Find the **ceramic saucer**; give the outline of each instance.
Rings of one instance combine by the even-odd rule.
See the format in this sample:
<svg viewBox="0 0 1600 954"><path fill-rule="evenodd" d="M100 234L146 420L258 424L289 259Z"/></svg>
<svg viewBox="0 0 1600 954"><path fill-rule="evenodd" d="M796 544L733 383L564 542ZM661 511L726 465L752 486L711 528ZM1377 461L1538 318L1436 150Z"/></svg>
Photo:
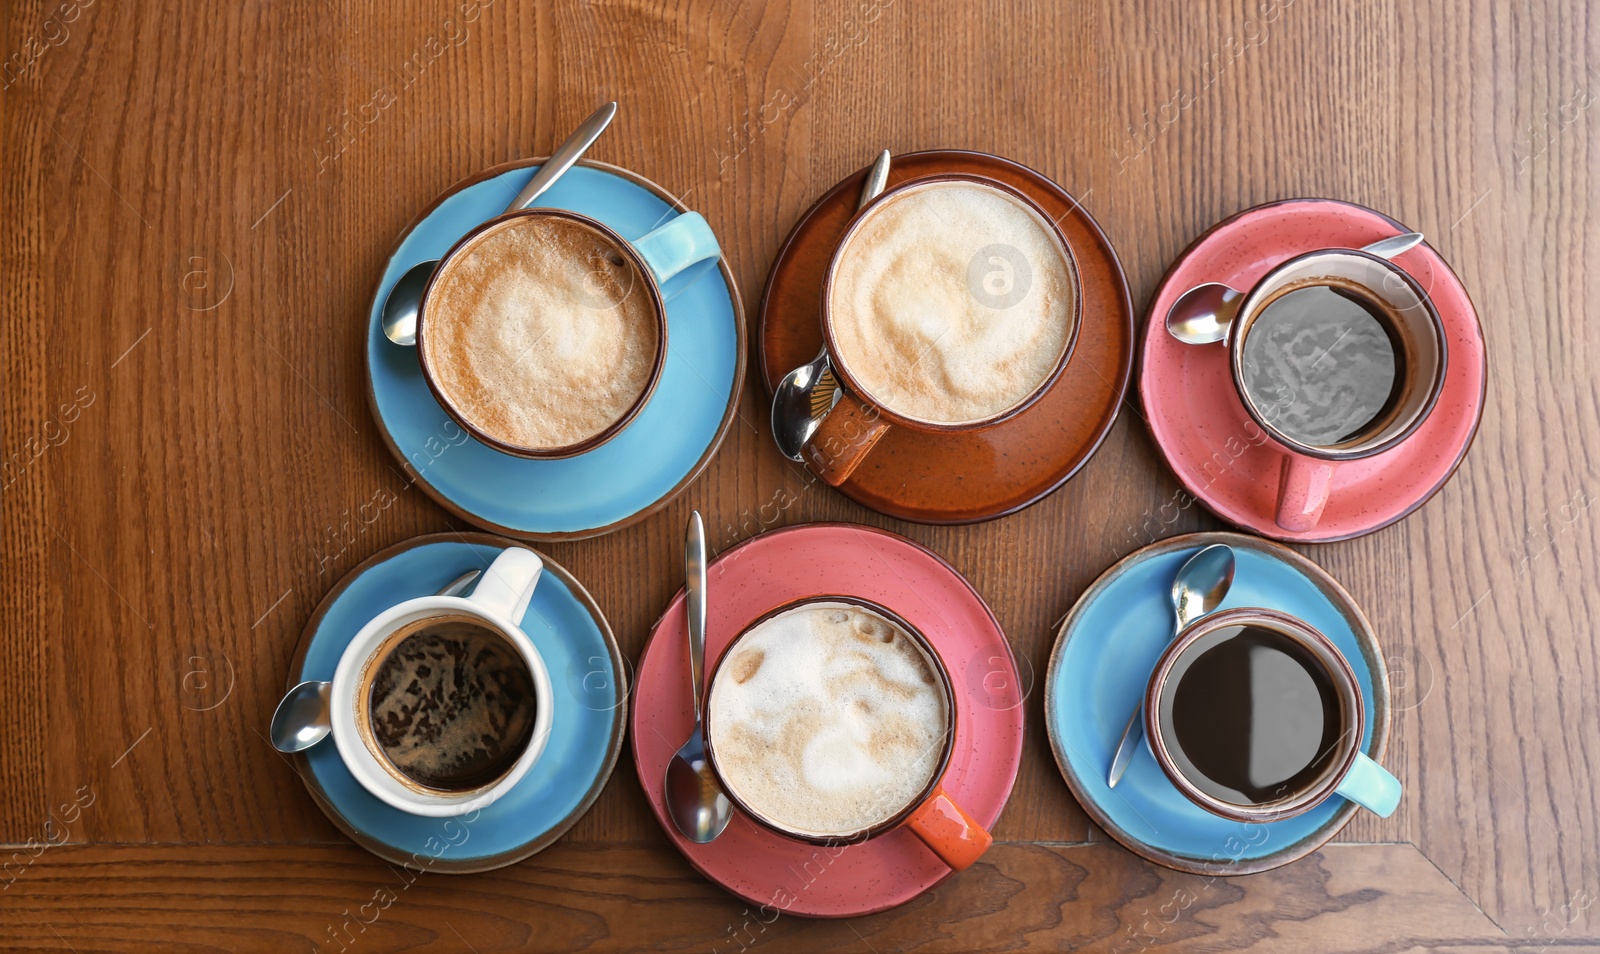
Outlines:
<svg viewBox="0 0 1600 954"><path fill-rule="evenodd" d="M354 780L330 739L291 759L320 808L353 841L386 860L426 871L457 873L484 871L517 862L545 848L568 830L589 808L609 778L620 753L627 695L627 670L609 626L587 591L562 567L541 552L544 568L522 626L547 664L556 694L551 739L528 775L507 794L474 816L435 820L405 813L380 801ZM309 679L329 680L347 643L367 620L400 601L434 593L470 568L485 568L501 550L517 541L480 533L444 533L413 538L382 551L355 568L330 591L308 621L289 671L288 686Z"/></svg>
<svg viewBox="0 0 1600 954"><path fill-rule="evenodd" d="M1130 379L1134 339L1132 312L1125 276L1108 239L1078 201L1046 177L1017 163L982 153L942 150L894 156L888 185L939 174L966 173L986 176L1021 190L1056 221L1073 252L1082 281L1082 324L1073 356L1055 384L1034 405L1002 425L966 434L929 434L894 428L839 489L862 504L884 514L922 523L955 524L987 520L1017 511L1047 496L1078 471L1099 446L1113 424ZM815 357L823 341L819 319L821 286L832 252L856 209L865 168L831 188L799 220L775 259L762 300L759 359L769 401L774 386L787 372Z"/></svg>
<svg viewBox="0 0 1600 954"><path fill-rule="evenodd" d="M985 603L967 581L935 554L896 534L861 526L824 522L761 533L718 556L708 569L709 598L706 655L708 669L738 632L768 610L800 597L851 594L892 608L928 637L949 669L957 697L957 736L943 786L978 822L992 829L1010 793L1020 764L1024 714L1016 664L1006 638ZM707 846L684 840L665 812L662 790L667 763L693 727L683 591L679 591L656 624L640 659L633 706L631 740L642 786L658 820L672 842L704 876L751 904L808 917L852 917L885 910L913 899L953 873L907 829L841 848L820 848L781 838L737 814L723 834Z"/></svg>
<svg viewBox="0 0 1600 954"><path fill-rule="evenodd" d="M1378 643L1363 613L1341 586L1322 569L1288 548L1244 534L1202 533L1167 538L1133 552L1103 573L1077 601L1064 623L1052 654L1045 684L1045 724L1061 774L1087 813L1112 837L1146 859L1182 871L1204 874L1249 874L1285 865L1325 844L1359 808L1336 795L1303 815L1265 824L1241 824L1210 814L1183 796L1160 769L1146 744L1137 750L1116 789L1108 788L1106 774L1129 716L1138 707L1155 663L1172 636L1171 583L1180 565L1201 547L1222 542L1236 550L1236 579L1222 607L1256 606L1282 610L1308 622L1335 643L1354 668L1369 714L1361 750L1380 762L1386 746L1390 716L1387 675Z"/></svg>
<svg viewBox="0 0 1600 954"><path fill-rule="evenodd" d="M1186 489L1221 518L1250 531L1290 542L1326 542L1356 537L1391 525L1425 503L1453 474L1470 446L1482 415L1487 375L1484 338L1476 313L1462 283L1435 250L1424 243L1394 259L1430 294L1444 325L1449 349L1445 384L1436 407L1409 440L1372 458L1344 463L1336 469L1329 501L1317 527L1304 532L1287 531L1276 524L1274 511L1283 449L1250 421L1233 386L1226 347L1184 345L1165 332L1166 315L1179 294L1202 282L1221 282L1246 291L1272 267L1301 252L1324 247L1357 247L1409 229L1378 212L1348 203L1319 199L1294 199L1251 208L1220 223L1196 240L1173 264L1154 295L1145 324L1139 388L1150 432L1164 457Z"/></svg>
<svg viewBox="0 0 1600 954"><path fill-rule="evenodd" d="M385 441L413 479L444 508L478 526L524 540L568 540L598 535L634 523L665 505L697 476L717 448L736 412L746 357L743 314L733 275L725 261L717 268L694 268L668 282L668 355L657 389L639 415L613 439L586 454L559 460L529 460L503 454L471 439L440 407L423 380L416 349L395 346L382 335L381 312L391 287L414 263L441 257L464 234L501 211L538 168L539 159L498 166L457 184L432 203L407 229L387 261L369 309L366 351L370 405ZM588 214L630 239L645 234L673 211L687 207L654 183L621 168L585 160L567 172L536 204Z"/></svg>

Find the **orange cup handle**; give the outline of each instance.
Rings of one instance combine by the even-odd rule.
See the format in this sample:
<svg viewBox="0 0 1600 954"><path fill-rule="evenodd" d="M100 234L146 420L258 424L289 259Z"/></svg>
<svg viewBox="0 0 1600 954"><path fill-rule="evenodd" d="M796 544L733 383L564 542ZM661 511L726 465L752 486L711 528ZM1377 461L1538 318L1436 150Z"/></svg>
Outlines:
<svg viewBox="0 0 1600 954"><path fill-rule="evenodd" d="M956 803L940 787L911 813L906 822L907 826L937 855L951 868L958 871L968 868L989 848L993 841L992 836Z"/></svg>
<svg viewBox="0 0 1600 954"><path fill-rule="evenodd" d="M846 481L890 427L877 408L868 406L847 390L842 390L838 402L824 418L802 452L814 471L832 486L838 486Z"/></svg>

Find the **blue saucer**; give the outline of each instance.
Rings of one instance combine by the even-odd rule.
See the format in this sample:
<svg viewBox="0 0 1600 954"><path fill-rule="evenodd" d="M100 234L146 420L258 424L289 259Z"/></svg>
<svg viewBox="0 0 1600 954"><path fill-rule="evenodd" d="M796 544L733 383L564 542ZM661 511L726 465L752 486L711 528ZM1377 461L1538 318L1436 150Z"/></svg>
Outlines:
<svg viewBox="0 0 1600 954"><path fill-rule="evenodd" d="M381 802L354 779L329 738L296 758L301 777L327 816L354 841L386 860L426 871L461 873L487 870L522 860L557 840L589 808L610 776L621 748L627 693L625 666L607 622L588 594L564 569L542 554L544 568L522 626L547 664L555 693L551 738L539 760L510 792L474 816L442 820L411 815ZM444 533L413 538L375 555L347 575L324 599L305 628L296 660L290 665L289 684L332 677L342 651L365 622L399 601L434 593L467 570L486 567L501 550L515 542L481 533Z"/></svg>
<svg viewBox="0 0 1600 954"><path fill-rule="evenodd" d="M1183 561L1203 546L1222 542L1235 549L1237 566L1234 584L1222 607L1256 606L1278 609L1303 619L1327 636L1350 661L1360 684L1368 714L1362 751L1381 762L1390 718L1388 683L1378 644L1364 616L1348 594L1324 570L1287 548L1253 536L1229 533L1198 533L1165 539L1130 554L1095 581L1069 612L1053 652L1046 680L1045 721L1054 754L1067 783L1088 814L1117 841L1151 861L1183 871L1202 874L1247 874L1284 865L1323 845L1359 809L1336 795L1303 815L1266 824L1243 824L1209 814L1180 793L1157 765L1147 745L1140 746L1115 790L1107 786L1106 773L1128 718L1140 703L1153 667L1172 636L1171 582Z"/></svg>
<svg viewBox="0 0 1600 954"><path fill-rule="evenodd" d="M439 258L472 228L499 214L539 167L531 162L497 167L453 187L413 223L388 260L370 307L366 353L371 407L388 446L420 486L442 506L475 525L524 540L574 539L609 532L643 517L664 504L694 478L715 451L736 411L746 352L743 314L728 265L692 267L662 287L668 303L668 353L657 389L636 418L610 441L587 453L567 459L528 460L501 453L471 439L440 407L424 381L415 348L396 346L385 338L381 326L382 307L394 283L415 263ZM564 208L592 216L629 239L641 236L682 208L675 198L649 181L617 167L586 161L569 170L535 205Z"/></svg>

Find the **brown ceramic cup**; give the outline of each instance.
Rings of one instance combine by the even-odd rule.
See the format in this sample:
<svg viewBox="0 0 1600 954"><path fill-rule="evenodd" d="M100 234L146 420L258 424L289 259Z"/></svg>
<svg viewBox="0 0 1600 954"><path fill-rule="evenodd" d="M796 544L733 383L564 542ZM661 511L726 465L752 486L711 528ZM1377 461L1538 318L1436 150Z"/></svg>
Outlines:
<svg viewBox="0 0 1600 954"><path fill-rule="evenodd" d="M1082 294L1081 283L1073 253L1058 226L1033 200L1010 186L984 176L968 174L946 174L914 179L887 191L861 209L840 240L829 265L822 290L821 322L832 369L841 383L840 397L801 450L806 460L825 481L834 487L844 483L892 427L931 433L971 432L997 426L1025 411L1054 384L1072 356L1081 322ZM880 211L910 193L951 183L969 183L1003 193L1036 216L1053 239L1072 289L1070 326L1063 352L1050 373L1021 401L998 413L978 419L953 423L941 423L915 419L895 410L891 396L872 394L842 355L834 331L833 291L840 266L853 250L853 241ZM968 271L969 288L973 269Z"/></svg>

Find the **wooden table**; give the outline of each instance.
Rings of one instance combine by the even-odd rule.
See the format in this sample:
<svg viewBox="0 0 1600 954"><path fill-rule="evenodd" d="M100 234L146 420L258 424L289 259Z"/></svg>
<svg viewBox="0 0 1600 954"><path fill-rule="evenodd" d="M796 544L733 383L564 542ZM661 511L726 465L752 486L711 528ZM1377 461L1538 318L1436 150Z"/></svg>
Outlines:
<svg viewBox="0 0 1600 954"><path fill-rule="evenodd" d="M415 210L448 184L494 163L545 153L600 101L620 100L621 115L591 154L662 182L708 216L729 254L751 318L775 247L809 202L880 149L977 148L1041 169L1080 197L1116 243L1141 308L1167 264L1207 225L1243 207L1294 195L1333 196L1384 210L1425 233L1465 279L1488 334L1492 371L1483 426L1465 466L1433 501L1400 524L1350 543L1300 548L1357 596L1382 637L1399 706L1388 760L1408 789L1393 818L1358 817L1328 848L1280 871L1210 884L1138 860L1088 822L1052 763L1035 692L1022 773L984 861L901 910L844 923L782 918L744 934L745 907L694 874L654 823L626 754L598 803L558 845L490 875L424 877L355 940L351 950L761 950L1163 949L1297 951L1600 950L1600 690L1596 690L1600 471L1600 277L1600 19L1581 2L1159 2L934 4L925 0L514 2L225 4L48 0L7 6L3 78L3 523L5 632L0 638L0 842L9 858L0 899L0 947L10 950L341 950L328 931L394 875L331 827L263 735L301 625L333 581L376 550L419 533L466 527L398 480L366 406L360 329L381 257ZM947 557L986 596L1027 667L1042 674L1060 617L1101 569L1139 544L1145 518L1178 490L1130 402L1100 453L1062 490L1021 514L970 528L930 528L883 519L800 475L774 452L753 374L721 452L687 493L647 521L604 538L547 547L591 588L631 657L680 581L681 528L691 507L705 511L719 550L765 526L840 519L896 529ZM1161 533L1220 526L1193 506ZM369 523L361 506L387 492L398 498ZM787 486L793 505L763 509Z"/></svg>

